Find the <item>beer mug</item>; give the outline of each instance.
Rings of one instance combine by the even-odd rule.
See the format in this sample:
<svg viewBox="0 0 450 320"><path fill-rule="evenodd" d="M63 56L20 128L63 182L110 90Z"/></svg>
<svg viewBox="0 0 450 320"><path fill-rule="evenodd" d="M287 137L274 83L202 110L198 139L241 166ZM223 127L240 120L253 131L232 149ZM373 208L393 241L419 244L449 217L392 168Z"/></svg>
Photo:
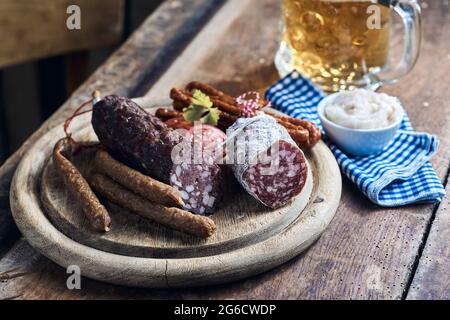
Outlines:
<svg viewBox="0 0 450 320"><path fill-rule="evenodd" d="M361 88L377 89L380 85L393 83L410 72L417 60L420 52L422 31L421 20L421 10L416 0L282 0L282 35L281 44L275 59L275 64L282 77L296 69L326 91L331 92ZM403 55L400 62L393 69L388 62L392 22L391 15L392 11L399 14L404 24L405 37Z"/></svg>

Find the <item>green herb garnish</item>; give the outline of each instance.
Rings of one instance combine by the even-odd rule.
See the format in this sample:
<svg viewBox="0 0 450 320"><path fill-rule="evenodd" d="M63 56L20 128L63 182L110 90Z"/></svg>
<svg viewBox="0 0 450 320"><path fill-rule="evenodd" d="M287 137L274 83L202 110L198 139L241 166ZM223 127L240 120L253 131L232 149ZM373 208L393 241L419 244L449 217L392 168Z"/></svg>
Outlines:
<svg viewBox="0 0 450 320"><path fill-rule="evenodd" d="M192 97L190 106L183 109L183 115L185 120L193 123L197 121L201 121L204 125L205 124L216 126L220 117L220 112L213 104L210 98L200 90L195 90Z"/></svg>

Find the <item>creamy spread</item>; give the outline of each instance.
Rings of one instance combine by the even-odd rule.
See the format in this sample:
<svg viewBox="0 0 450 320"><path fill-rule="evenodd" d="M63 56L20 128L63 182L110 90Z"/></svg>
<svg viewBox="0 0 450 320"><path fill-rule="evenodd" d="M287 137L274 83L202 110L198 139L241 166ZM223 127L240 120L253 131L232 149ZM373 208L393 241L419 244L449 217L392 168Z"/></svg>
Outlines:
<svg viewBox="0 0 450 320"><path fill-rule="evenodd" d="M336 94L336 96L328 102L324 109L324 114L327 119L334 123L347 128L356 129L379 129L388 127L393 124L399 122L403 116L403 109L399 100L396 98L383 93L378 93L363 89L359 89L352 91L346 91Z"/></svg>

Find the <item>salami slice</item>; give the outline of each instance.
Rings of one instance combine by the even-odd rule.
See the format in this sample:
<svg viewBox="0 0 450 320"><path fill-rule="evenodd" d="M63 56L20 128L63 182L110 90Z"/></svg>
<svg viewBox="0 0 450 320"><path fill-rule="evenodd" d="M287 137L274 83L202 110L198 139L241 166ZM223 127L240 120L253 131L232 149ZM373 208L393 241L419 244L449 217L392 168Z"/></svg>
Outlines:
<svg viewBox="0 0 450 320"><path fill-rule="evenodd" d="M223 191L223 175L221 169L218 165L208 165L204 164L200 165L183 163L174 165L171 174L170 183L180 191L183 200L185 204L184 209L198 214L205 215L214 213L222 199Z"/></svg>
<svg viewBox="0 0 450 320"><path fill-rule="evenodd" d="M184 135L183 146L190 148L185 149L181 148L181 158L176 160L171 172L170 183L180 191L182 198L185 203L184 209L188 210L197 214L206 215L214 213L222 199L224 178L222 169L219 165L215 164L214 157L215 153L210 151L215 150L215 147L224 141L226 136L223 132L213 127L205 125L196 125ZM178 151L174 153L178 154Z"/></svg>
<svg viewBox="0 0 450 320"><path fill-rule="evenodd" d="M266 115L261 115L256 117L239 119L227 132L228 138L233 140L234 149L226 151L233 154L233 172L238 180L247 192L266 206L272 208L280 208L288 203L303 190L307 176L307 163L303 153L289 135L286 129L277 123L275 119Z"/></svg>

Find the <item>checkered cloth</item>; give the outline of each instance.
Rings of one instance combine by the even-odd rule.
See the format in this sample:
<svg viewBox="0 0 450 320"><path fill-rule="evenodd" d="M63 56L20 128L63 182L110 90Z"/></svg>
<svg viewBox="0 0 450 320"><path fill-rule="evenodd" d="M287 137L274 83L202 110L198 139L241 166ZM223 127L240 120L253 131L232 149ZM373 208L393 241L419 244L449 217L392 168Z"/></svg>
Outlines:
<svg viewBox="0 0 450 320"><path fill-rule="evenodd" d="M328 140L324 139L333 153L343 173L373 202L381 206L390 207L405 205L415 203L436 203L441 201L445 195L445 191L441 182L433 168L429 160L437 151L438 142L435 136L425 133L415 133L406 115L401 128L395 139L379 155L364 157L349 157ZM295 71L288 76L271 86L266 93L266 99L272 102L273 107L291 116L309 120L321 126L317 111L318 104L326 95L311 82Z"/></svg>

